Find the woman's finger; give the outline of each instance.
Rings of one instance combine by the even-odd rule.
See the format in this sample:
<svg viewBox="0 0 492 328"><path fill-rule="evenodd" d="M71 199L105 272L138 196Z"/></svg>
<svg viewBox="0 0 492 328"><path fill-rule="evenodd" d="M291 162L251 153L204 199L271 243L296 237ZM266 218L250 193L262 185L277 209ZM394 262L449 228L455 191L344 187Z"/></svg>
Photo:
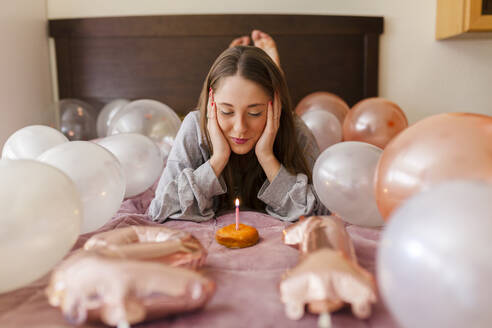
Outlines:
<svg viewBox="0 0 492 328"><path fill-rule="evenodd" d="M213 117L213 108L214 100L212 88L210 88L209 91L209 95L207 107L207 118L209 119Z"/></svg>
<svg viewBox="0 0 492 328"><path fill-rule="evenodd" d="M209 94L209 100L207 106L207 128L210 134L211 133L212 133L214 128L213 123L214 125L213 115L214 117L213 101L213 97L212 90L210 87Z"/></svg>
<svg viewBox="0 0 492 328"><path fill-rule="evenodd" d="M213 101L213 111L212 109L213 116L213 120L218 127L217 114L217 106L215 101Z"/></svg>
<svg viewBox="0 0 492 328"><path fill-rule="evenodd" d="M212 102L211 107L211 109L208 122L208 126L209 130L211 133L215 133L220 130L217 117L217 107L215 102Z"/></svg>
<svg viewBox="0 0 492 328"><path fill-rule="evenodd" d="M271 113L271 128L274 129L275 129L276 125L276 102L275 95L272 101L269 101L269 110Z"/></svg>
<svg viewBox="0 0 492 328"><path fill-rule="evenodd" d="M267 111L267 117L266 130L269 131L274 127L274 113L272 101L269 101Z"/></svg>
<svg viewBox="0 0 492 328"><path fill-rule="evenodd" d="M275 92L274 98L275 104L274 108L275 110L275 127L278 128L280 123L281 109L281 101L278 92Z"/></svg>

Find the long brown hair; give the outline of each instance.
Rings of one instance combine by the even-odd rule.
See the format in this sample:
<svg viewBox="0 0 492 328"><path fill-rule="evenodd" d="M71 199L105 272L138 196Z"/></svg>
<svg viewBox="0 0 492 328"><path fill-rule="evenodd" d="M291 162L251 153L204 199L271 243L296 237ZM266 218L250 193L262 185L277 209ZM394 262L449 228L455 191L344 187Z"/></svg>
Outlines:
<svg viewBox="0 0 492 328"><path fill-rule="evenodd" d="M233 76L237 74L242 77L258 84L273 98L276 91L282 103L280 123L274 145L274 153L278 160L291 174L303 173L307 175L310 182L312 178L310 169L297 142L293 111L287 85L283 74L279 68L265 52L259 48L248 46L237 46L225 50L216 60L212 66L204 82L198 104L201 115L200 124L202 133L207 140L211 152L213 152L212 145L207 128L207 106L210 87L215 92L218 87L222 78ZM221 198L223 208L233 207L233 201L234 197L240 197L243 205L258 210L264 210L265 205L256 196L266 178L265 174L257 159L254 148L246 155L237 155L232 152L229 161L222 174L229 192Z"/></svg>

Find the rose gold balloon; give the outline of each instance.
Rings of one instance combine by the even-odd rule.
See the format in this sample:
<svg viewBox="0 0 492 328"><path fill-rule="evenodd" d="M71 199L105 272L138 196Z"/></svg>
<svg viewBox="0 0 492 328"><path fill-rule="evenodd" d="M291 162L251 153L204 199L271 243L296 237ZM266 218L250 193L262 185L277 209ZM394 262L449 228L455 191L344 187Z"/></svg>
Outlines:
<svg viewBox="0 0 492 328"><path fill-rule="evenodd" d="M296 247L300 252L301 259L304 259L308 254L323 248L330 248L342 252L345 257L357 264L357 260L353 244L345 228L344 223L341 219L334 215L328 216L311 216L291 225L283 230L283 238L284 244Z"/></svg>
<svg viewBox="0 0 492 328"><path fill-rule="evenodd" d="M207 251L195 237L188 232L161 227L139 226L133 226L120 228L96 234L91 237L84 245L84 250L96 250L99 254L109 257L124 259L147 261L160 262L167 265L184 267L192 269L199 269L204 263L207 255Z"/></svg>
<svg viewBox="0 0 492 328"><path fill-rule="evenodd" d="M307 111L315 108L329 111L337 117L342 125L345 117L349 111L349 107L343 99L336 95L328 92L323 92L319 91L310 94L304 97L298 104L295 109L298 116L300 116Z"/></svg>
<svg viewBox="0 0 492 328"><path fill-rule="evenodd" d="M143 321L202 308L215 293L215 282L195 271L177 267L173 267L159 263L130 260L123 260L103 256L95 251L78 250L65 260L53 271L46 293L50 304L61 309L65 317L73 324L80 324L86 321L101 321L108 325L115 326L124 323L133 324Z"/></svg>
<svg viewBox="0 0 492 328"><path fill-rule="evenodd" d="M399 106L392 102L382 98L368 98L357 103L348 113L343 124L343 139L346 141L360 141L372 144L382 149L384 149L389 142L391 140L408 126L408 122L406 116Z"/></svg>
<svg viewBox="0 0 492 328"><path fill-rule="evenodd" d="M387 220L391 213L404 201L411 196L437 183L448 180L461 179L474 179L492 181L492 117L478 114L462 113L447 113L429 117L420 121L406 129L400 134L387 146L378 163L375 174L375 187L376 201L382 217ZM445 206L445 204L436 204L436 206Z"/></svg>
<svg viewBox="0 0 492 328"><path fill-rule="evenodd" d="M303 218L298 222L286 228L283 232L283 240L285 244L298 248L300 252L300 263L294 268L285 273L280 284L281 299L285 304L286 315L291 319L300 319L304 313L304 306L308 305L309 312L319 314L336 311L341 308L347 303L351 303L354 314L360 318L367 318L371 311L370 304L376 301L375 285L373 276L358 265L353 244L345 228L342 220L334 215L329 216L314 216L307 218Z"/></svg>
<svg viewBox="0 0 492 328"><path fill-rule="evenodd" d="M304 314L306 303L310 312L316 313L331 312L338 310L346 303L351 304L352 311L355 316L362 319L368 318L371 313L371 305L377 302L376 284L372 274L348 259L342 252L327 248L323 248L311 253L295 267L284 274L280 283L280 292L281 300L285 306L285 312L288 318L294 320L300 319Z"/></svg>

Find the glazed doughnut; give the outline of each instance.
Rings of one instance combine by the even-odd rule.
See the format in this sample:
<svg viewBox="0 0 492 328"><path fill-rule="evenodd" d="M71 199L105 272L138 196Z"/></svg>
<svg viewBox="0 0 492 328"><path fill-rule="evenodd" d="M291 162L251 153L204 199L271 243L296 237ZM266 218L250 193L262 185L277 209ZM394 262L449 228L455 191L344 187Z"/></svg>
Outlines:
<svg viewBox="0 0 492 328"><path fill-rule="evenodd" d="M242 248L252 246L256 244L259 240L259 236L258 232L254 227L247 225L243 224L239 224L239 228L240 229L236 230L236 224L231 224L218 230L215 237L218 243L225 246L229 248Z"/></svg>
<svg viewBox="0 0 492 328"><path fill-rule="evenodd" d="M108 325L116 326L121 323L135 324L142 321L193 310L203 307L212 296L215 290L215 283L210 279L203 276L195 271L153 262L147 262L107 257L95 251L78 250L60 264L52 273L46 292L50 304L61 309L64 315L71 323L80 324L86 321L101 321Z"/></svg>
<svg viewBox="0 0 492 328"><path fill-rule="evenodd" d="M130 226L93 235L84 245L84 250L94 250L105 256L123 259L128 259L159 262L170 265L197 269L203 265L205 261L207 253L205 249L197 239L187 232L163 227L139 226Z"/></svg>

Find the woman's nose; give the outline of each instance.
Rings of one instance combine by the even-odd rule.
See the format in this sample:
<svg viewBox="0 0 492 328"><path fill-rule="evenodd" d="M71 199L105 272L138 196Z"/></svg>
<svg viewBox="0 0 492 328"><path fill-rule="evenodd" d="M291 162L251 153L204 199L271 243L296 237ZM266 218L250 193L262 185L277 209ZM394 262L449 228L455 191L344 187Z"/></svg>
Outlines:
<svg viewBox="0 0 492 328"><path fill-rule="evenodd" d="M234 127L235 132L239 133L243 133L247 131L247 124L245 120L242 115L239 115L235 118Z"/></svg>

